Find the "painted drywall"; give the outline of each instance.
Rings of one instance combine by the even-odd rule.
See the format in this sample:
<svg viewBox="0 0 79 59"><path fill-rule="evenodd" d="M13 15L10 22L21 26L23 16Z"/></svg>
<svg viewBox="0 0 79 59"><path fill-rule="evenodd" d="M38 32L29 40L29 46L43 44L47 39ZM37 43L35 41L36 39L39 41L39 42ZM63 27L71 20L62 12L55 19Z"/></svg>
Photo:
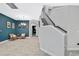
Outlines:
<svg viewBox="0 0 79 59"><path fill-rule="evenodd" d="M17 20L16 23L16 31L17 35L22 35L20 34L24 33L27 35L25 36L29 36L29 20L24 20L26 21L21 20ZM21 27L17 26L21 23L26 23L26 25L27 23L26 28Z"/></svg>
<svg viewBox="0 0 79 59"><path fill-rule="evenodd" d="M78 28L79 22L79 6L77 5L67 5L65 6L60 7L62 6L57 7L59 6L56 7L58 8L53 8L50 12L49 14L47 11L46 11L49 15L51 19L55 24L57 26L59 26L67 31L67 38L68 44L67 42L68 50L79 50L79 44L78 46L79 40L79 26ZM47 19L44 15L43 17L45 17ZM52 7L53 7L53 6L52 5ZM42 13L42 15L43 15L43 14Z"/></svg>
<svg viewBox="0 0 79 59"><path fill-rule="evenodd" d="M29 37L32 37L32 27L33 25L36 26L36 36L38 36L39 30L39 21L37 20L29 20Z"/></svg>
<svg viewBox="0 0 79 59"><path fill-rule="evenodd" d="M58 29L52 26L53 25L49 25L47 26L41 26L39 29L39 36L40 48L41 50L49 54L50 55L61 56L65 55L65 51L66 47L65 44L66 46L66 41L65 37L66 39L66 34Z"/></svg>
<svg viewBox="0 0 79 59"><path fill-rule="evenodd" d="M67 31L67 35L68 47L69 50L75 50L79 49L79 45L77 45L79 42L79 25L78 27L79 23L79 6L71 5L73 6L69 5L64 6L60 7L60 6L57 8L52 9L50 14L50 18L51 18L53 22L54 20L54 23L58 26L59 26Z"/></svg>
<svg viewBox="0 0 79 59"><path fill-rule="evenodd" d="M10 33L14 33L15 35L15 29L9 28L7 28L7 21L12 22L10 23L15 23L15 21L13 19L6 16L0 13L0 41L3 41L8 39Z"/></svg>
<svg viewBox="0 0 79 59"><path fill-rule="evenodd" d="M26 36L29 36L29 21L27 20L28 21L19 20L17 21L5 15L0 13L0 41L3 41L8 39L9 38L9 34L13 33L14 34L18 35L19 33L19 35L23 33L26 33ZM15 25L15 29L11 28L7 28L7 21L10 22L12 23L10 24L14 23ZM27 28L19 28L18 25L19 23L23 22L27 24Z"/></svg>

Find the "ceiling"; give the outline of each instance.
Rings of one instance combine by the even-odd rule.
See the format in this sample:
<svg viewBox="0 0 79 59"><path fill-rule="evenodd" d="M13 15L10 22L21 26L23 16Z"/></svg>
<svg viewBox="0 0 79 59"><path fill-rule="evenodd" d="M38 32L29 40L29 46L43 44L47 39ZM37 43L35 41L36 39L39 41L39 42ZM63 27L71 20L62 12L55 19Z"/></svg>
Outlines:
<svg viewBox="0 0 79 59"><path fill-rule="evenodd" d="M41 8L42 10L43 5L47 5L47 3L15 3L15 5L19 8L17 9L13 9L9 7L6 3L0 3L0 13L2 13L16 20L30 20L34 19L35 20L39 20L39 17L41 13Z"/></svg>
<svg viewBox="0 0 79 59"><path fill-rule="evenodd" d="M16 5L16 7L18 7L18 9L13 9L9 7L6 3L0 3L0 13L2 13L16 20L33 20L34 19L34 20L39 20L39 17L41 13L41 9L42 9L43 5L50 5L51 6L53 5L53 6L59 6L59 5L75 5L75 4L68 4L68 3L60 3L61 4L53 3L52 5L51 3L14 3ZM77 5L77 4L76 4ZM79 4L78 5L79 5Z"/></svg>

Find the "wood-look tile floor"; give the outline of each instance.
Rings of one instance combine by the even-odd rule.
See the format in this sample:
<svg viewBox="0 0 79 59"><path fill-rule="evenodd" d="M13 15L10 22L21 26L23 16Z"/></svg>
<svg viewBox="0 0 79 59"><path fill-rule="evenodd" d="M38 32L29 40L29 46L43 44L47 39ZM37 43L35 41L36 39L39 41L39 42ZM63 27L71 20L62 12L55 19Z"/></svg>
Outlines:
<svg viewBox="0 0 79 59"><path fill-rule="evenodd" d="M36 37L28 38L28 37L25 39L19 39L12 41L8 41L4 43L0 44L0 56L48 56L48 55L40 50L39 45L39 39Z"/></svg>

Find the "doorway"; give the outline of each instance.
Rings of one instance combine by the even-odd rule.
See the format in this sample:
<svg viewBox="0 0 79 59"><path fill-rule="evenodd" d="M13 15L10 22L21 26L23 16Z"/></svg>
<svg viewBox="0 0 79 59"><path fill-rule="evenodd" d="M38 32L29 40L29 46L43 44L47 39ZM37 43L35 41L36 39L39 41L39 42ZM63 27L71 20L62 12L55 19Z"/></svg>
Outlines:
<svg viewBox="0 0 79 59"><path fill-rule="evenodd" d="M32 26L32 36L36 36L36 26Z"/></svg>

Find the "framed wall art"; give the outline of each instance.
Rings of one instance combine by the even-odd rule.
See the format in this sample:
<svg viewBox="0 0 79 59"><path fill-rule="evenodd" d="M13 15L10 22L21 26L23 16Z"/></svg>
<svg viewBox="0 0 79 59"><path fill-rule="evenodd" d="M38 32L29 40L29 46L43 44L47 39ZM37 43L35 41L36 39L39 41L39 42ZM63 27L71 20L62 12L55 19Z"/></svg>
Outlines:
<svg viewBox="0 0 79 59"><path fill-rule="evenodd" d="M11 22L7 21L7 28L11 28Z"/></svg>

